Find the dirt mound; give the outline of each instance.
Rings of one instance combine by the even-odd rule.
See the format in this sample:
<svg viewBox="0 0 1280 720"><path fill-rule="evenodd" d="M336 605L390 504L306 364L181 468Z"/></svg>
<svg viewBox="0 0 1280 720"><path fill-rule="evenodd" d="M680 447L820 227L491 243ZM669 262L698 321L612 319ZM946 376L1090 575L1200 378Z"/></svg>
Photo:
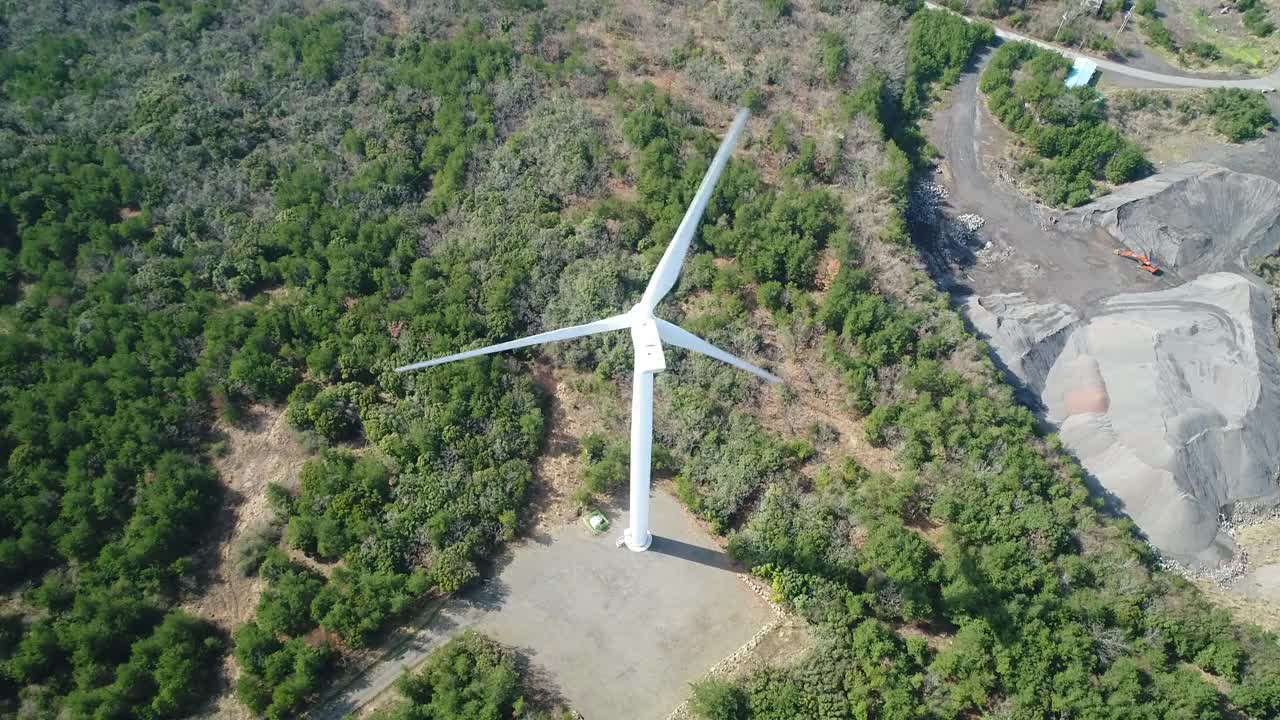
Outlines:
<svg viewBox="0 0 1280 720"><path fill-rule="evenodd" d="M1237 172L1205 163L1189 163L1117 189L1112 193L1075 211L1086 221L1099 225L1128 248L1152 256L1155 261L1189 279L1204 273L1225 270L1247 271L1250 259L1276 252L1280 245L1280 184L1265 177Z"/></svg>
<svg viewBox="0 0 1280 720"><path fill-rule="evenodd" d="M1222 508L1240 500L1276 498L1280 493L1275 480L1280 464L1280 374L1271 322L1271 299L1267 292L1240 275L1213 272L1172 290L1119 295L1103 302L1098 315L1070 334L1047 375L1041 396L1048 420L1058 425L1060 435L1085 467L1139 525L1154 545L1180 561L1212 567L1227 561L1236 553L1231 539L1219 530L1218 516Z"/></svg>
<svg viewBox="0 0 1280 720"><path fill-rule="evenodd" d="M1005 369L1026 387L1037 393L1042 390L1046 376L1079 318L1073 309L1063 304L1040 304L1033 302L1022 293L1002 293L978 297L969 297L963 310L979 336L996 348L998 356Z"/></svg>

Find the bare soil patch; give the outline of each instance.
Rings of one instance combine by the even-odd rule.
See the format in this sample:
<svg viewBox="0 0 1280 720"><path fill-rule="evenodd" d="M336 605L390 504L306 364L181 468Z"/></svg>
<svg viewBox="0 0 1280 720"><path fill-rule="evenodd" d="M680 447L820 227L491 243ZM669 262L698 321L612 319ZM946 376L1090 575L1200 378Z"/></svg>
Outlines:
<svg viewBox="0 0 1280 720"><path fill-rule="evenodd" d="M600 381L593 375L570 369L539 365L534 368L535 382L546 394L549 400L546 446L536 462L533 472L537 481L532 506L531 524L533 537L540 537L550 528L559 526L577 517L580 509L572 499L573 492L579 487L581 474L580 441L586 434L596 431L627 432L626 424L618 425L621 392L612 383Z"/></svg>
<svg viewBox="0 0 1280 720"><path fill-rule="evenodd" d="M1229 587L1225 587L1207 578L1194 578L1194 582L1214 604L1229 609L1238 620L1254 623L1267 630L1280 632L1280 584L1275 581L1280 575L1275 569L1280 566L1280 520L1273 519L1260 524L1239 528L1234 532L1234 541L1249 557L1249 571Z"/></svg>
<svg viewBox="0 0 1280 720"><path fill-rule="evenodd" d="M762 388L756 415L764 427L791 438L812 438L813 430L821 428L834 433L834 440L814 443L816 455L801 471L811 476L820 467L842 457L852 457L869 470L894 472L899 468L891 448L873 446L867 441L862 421L846 403L847 392L843 381L834 369L819 356L821 349L813 344L801 345L785 337L763 310L756 309L755 318L767 344L777 349L782 361L772 369L784 382Z"/></svg>
<svg viewBox="0 0 1280 720"><path fill-rule="evenodd" d="M247 532L274 522L266 496L266 487L273 482L292 489L297 486L299 471L310 454L300 445L286 421L284 409L256 406L249 411L250 420L245 427L225 426L219 429L226 437L228 452L214 462L224 485L226 502L218 523L226 532L224 541L217 547L209 549L217 556L200 560L214 560L210 584L203 594L189 603L188 610L208 619L229 631L252 618L261 586L259 579L242 577L234 568L233 547Z"/></svg>
<svg viewBox="0 0 1280 720"><path fill-rule="evenodd" d="M1087 413L1105 413L1109 406L1109 399L1104 384L1093 384L1070 390L1064 396L1064 405L1067 415L1073 415Z"/></svg>
<svg viewBox="0 0 1280 720"><path fill-rule="evenodd" d="M234 547L245 535L272 522L272 513L266 498L266 489L269 483L275 482L291 488L297 485L299 472L308 455L287 425L283 409L256 405L247 412L248 420L240 427L222 425L218 429L224 436L228 452L214 461L224 487L225 502L212 536L220 539L196 558L198 566L209 578L203 593L185 603L183 609L212 622L229 634L238 626L252 619L264 584L260 578L242 576L235 568ZM229 683L205 718L249 718L251 714L234 698L233 683ZM225 677L235 679L235 664L229 654L225 661Z"/></svg>

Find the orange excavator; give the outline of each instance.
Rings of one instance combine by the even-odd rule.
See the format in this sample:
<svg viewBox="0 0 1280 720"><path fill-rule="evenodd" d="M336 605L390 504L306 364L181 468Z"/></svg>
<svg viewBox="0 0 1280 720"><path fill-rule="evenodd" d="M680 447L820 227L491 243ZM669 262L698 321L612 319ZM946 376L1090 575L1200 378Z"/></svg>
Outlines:
<svg viewBox="0 0 1280 720"><path fill-rule="evenodd" d="M1118 256L1131 259L1138 263L1139 269L1143 270L1153 275L1157 275L1160 271L1159 267L1153 264L1147 256L1139 254L1129 250L1116 249L1112 252Z"/></svg>

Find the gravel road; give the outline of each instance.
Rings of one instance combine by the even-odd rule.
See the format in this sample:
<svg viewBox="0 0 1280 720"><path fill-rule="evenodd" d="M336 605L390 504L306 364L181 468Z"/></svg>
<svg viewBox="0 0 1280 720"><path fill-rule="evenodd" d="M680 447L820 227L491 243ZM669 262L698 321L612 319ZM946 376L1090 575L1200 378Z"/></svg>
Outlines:
<svg viewBox="0 0 1280 720"><path fill-rule="evenodd" d="M1223 79L1153 72L1042 41L995 25L996 35L1005 40L1031 43L1046 49L1052 50L1072 59L1084 57L1096 62L1101 70L1126 76L1143 82L1145 87L1222 88L1240 88L1270 91L1280 89L1280 67L1263 78ZM937 10L950 10L926 1L924 6ZM971 18L965 17L966 21L973 22Z"/></svg>

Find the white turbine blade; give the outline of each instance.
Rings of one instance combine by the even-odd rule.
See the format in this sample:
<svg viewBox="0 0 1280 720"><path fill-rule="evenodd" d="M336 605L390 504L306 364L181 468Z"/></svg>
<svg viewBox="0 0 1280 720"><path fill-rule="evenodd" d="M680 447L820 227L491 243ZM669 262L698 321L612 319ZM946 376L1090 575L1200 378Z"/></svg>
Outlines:
<svg viewBox="0 0 1280 720"><path fill-rule="evenodd" d="M749 116L749 111L744 107L738 113L716 154L674 236L657 266L640 303L652 310L676 283L689 246L707 203L743 129Z"/></svg>
<svg viewBox="0 0 1280 720"><path fill-rule="evenodd" d="M455 361L543 343L565 340L630 327L630 317L624 314L611 317L589 323L546 332L523 338L395 368L395 372L405 372L439 365Z"/></svg>
<svg viewBox="0 0 1280 720"><path fill-rule="evenodd" d="M661 319L657 319L660 338L664 341L691 351L703 354L756 375L769 382L781 382L780 378L748 362L726 352L674 324Z"/></svg>

